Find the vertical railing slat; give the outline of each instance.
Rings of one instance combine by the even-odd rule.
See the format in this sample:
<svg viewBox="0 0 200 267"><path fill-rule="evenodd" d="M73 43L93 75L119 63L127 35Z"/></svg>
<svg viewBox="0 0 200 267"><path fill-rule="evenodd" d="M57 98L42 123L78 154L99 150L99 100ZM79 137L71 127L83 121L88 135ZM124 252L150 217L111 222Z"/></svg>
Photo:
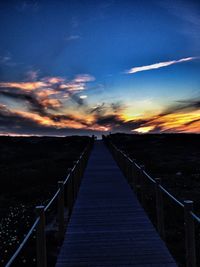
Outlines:
<svg viewBox="0 0 200 267"><path fill-rule="evenodd" d="M140 165L140 188L141 197L141 201L143 208L145 205L145 178L143 172L145 170L145 166L144 165Z"/></svg>
<svg viewBox="0 0 200 267"><path fill-rule="evenodd" d="M35 210L36 212L36 214L40 219L37 226L36 231L36 244L37 262L37 267L47 267L47 263L46 248L46 244L45 225L45 215L44 206L36 206Z"/></svg>
<svg viewBox="0 0 200 267"><path fill-rule="evenodd" d="M157 228L160 235L163 240L165 239L165 235L164 220L164 210L163 197L162 193L160 189L161 180L160 178L156 178L155 180L156 182L155 186L156 192L156 204L157 220Z"/></svg>
<svg viewBox="0 0 200 267"><path fill-rule="evenodd" d="M64 182L62 181L58 181L58 187L60 190L58 197L58 212L57 216L58 220L58 236L59 242L61 242L64 236L65 219L64 216Z"/></svg>
<svg viewBox="0 0 200 267"><path fill-rule="evenodd" d="M185 227L185 236L186 254L186 266L189 267L196 267L196 255L195 238L195 227L193 219L191 216L191 212L193 212L193 201L187 200L185 200L184 203L184 209Z"/></svg>

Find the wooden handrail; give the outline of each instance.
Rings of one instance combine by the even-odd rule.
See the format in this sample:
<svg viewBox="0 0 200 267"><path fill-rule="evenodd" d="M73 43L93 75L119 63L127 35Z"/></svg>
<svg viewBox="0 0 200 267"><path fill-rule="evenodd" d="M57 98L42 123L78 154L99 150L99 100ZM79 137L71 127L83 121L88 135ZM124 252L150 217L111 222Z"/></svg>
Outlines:
<svg viewBox="0 0 200 267"><path fill-rule="evenodd" d="M127 174L126 169L123 169L125 162L129 161L130 166L134 167L135 169L139 171L140 175L142 174L142 177L149 180L155 186L156 198L157 225L158 231L163 240L165 236L164 219L164 213L162 193L163 193L168 197L176 204L180 207L184 209L184 222L185 228L186 244L185 249L186 247L186 267L196 267L196 253L195 236L195 232L194 221L200 224L200 219L193 211L193 202L189 200L186 200L182 203L160 184L160 179L154 179L144 170L143 166L138 165L135 161L130 159L125 153L116 147L112 142L109 137L102 138L111 151L118 164L122 169L126 175ZM134 171L131 172L133 177L129 177L126 179L131 181L135 186L135 189L137 193L137 185L135 185L136 182L132 182L134 179ZM144 204L144 198L142 198L142 204ZM140 183L140 190L142 190L142 187Z"/></svg>
<svg viewBox="0 0 200 267"><path fill-rule="evenodd" d="M6 265L6 267L9 267L13 265L11 264L13 264L15 260L18 256L21 251L25 246L30 237L33 233L37 226L39 222L40 218L38 217L34 222L32 226L21 243L15 252L12 256L9 261Z"/></svg>
<svg viewBox="0 0 200 267"><path fill-rule="evenodd" d="M64 198L65 200L65 187L69 185L70 182L73 187L73 190L77 190L74 193L74 197L77 195L84 169L85 169L89 154L94 142L94 137L91 142L90 142L81 154L78 160L75 162L73 167L68 174L65 180L58 182L58 189L46 206L36 206L36 213L37 217L30 229L21 243L15 252L5 266L5 267L9 267L13 265L15 261L18 257L33 233L36 229L36 241L37 263L37 267L47 267L46 246L46 236L45 229L46 225L45 221L46 213L49 210L56 200L58 201L57 210L58 231L58 235L59 241L63 241L62 240L64 236L65 224L64 212L65 206ZM69 201L67 204L68 208L72 209L73 203L74 201L70 200L72 205L69 208ZM76 185L74 188L73 183L76 178ZM73 175L76 171L76 177Z"/></svg>

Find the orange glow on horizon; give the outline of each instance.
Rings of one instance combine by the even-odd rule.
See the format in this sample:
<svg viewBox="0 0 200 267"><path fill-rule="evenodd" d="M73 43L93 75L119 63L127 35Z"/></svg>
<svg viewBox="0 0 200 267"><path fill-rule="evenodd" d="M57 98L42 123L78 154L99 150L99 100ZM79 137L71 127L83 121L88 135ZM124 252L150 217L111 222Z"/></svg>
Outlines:
<svg viewBox="0 0 200 267"><path fill-rule="evenodd" d="M120 131L144 133L154 132L187 132L200 133L200 109L197 100L189 100L190 106L178 103L168 107L166 106L161 107L151 99L140 100L134 105L123 103L114 103L110 102L96 103L90 95L89 90L86 95L80 93L87 88L86 83L94 80L94 77L87 75L78 75L73 79L69 80L61 77L45 77L35 81L13 82L0 82L0 91L2 89L3 101L0 105L0 112L7 118L16 116L20 120L26 125L26 119L34 124L29 127L41 126L58 129L65 129L65 128L101 131L105 132L110 131ZM10 97L9 101L4 102L4 97Z"/></svg>
<svg viewBox="0 0 200 267"><path fill-rule="evenodd" d="M152 121L152 125L157 125L161 126L164 130L172 130L177 131L181 129L181 131L189 131L189 129L192 130L192 122L198 120L200 117L200 112L198 111L192 111L194 112L186 113L175 113L163 116L164 117L154 117L156 118ZM199 126L198 132L200 131L200 127ZM190 123L189 124L189 125L186 124Z"/></svg>
<svg viewBox="0 0 200 267"><path fill-rule="evenodd" d="M155 126L147 126L145 127L140 127L136 129L135 129L131 131L135 131L139 133L147 133L155 128L153 127Z"/></svg>

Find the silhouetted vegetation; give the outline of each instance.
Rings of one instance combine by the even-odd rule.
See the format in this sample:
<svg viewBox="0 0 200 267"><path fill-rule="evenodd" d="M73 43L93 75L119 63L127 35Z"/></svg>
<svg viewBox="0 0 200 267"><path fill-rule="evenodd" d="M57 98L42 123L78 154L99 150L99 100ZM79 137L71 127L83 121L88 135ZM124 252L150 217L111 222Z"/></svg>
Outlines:
<svg viewBox="0 0 200 267"><path fill-rule="evenodd" d="M89 137L84 137L75 136L59 138L60 137L10 137L2 136L0 139L0 237L1 241L0 250L0 266L4 266L4 263L8 260L19 244L35 219L34 209L36 205L46 204L57 189L57 182L64 179L67 174L67 169L72 167L75 160L77 160L80 154L91 140ZM32 266L30 262L27 264L27 260L32 260L33 265L36 258L29 253L29 257L22 259L18 266L24 265L28 266ZM47 243L51 246L55 241L49 230L49 237L53 241Z"/></svg>
<svg viewBox="0 0 200 267"><path fill-rule="evenodd" d="M143 135L125 134L113 134L110 136L113 143L127 154L130 158L135 159L138 164L145 166L145 170L154 178L161 178L163 186L177 198L182 201L188 199L194 201L195 213L200 217L200 168L199 164L200 156L200 135L196 134L147 134ZM168 197L164 196L164 205L166 236L166 241L171 252L173 254L180 266L185 266L185 247L184 224L184 214L183 209L174 204ZM146 188L147 186L145 208L154 224L156 225L155 200L155 188L146 180ZM197 254L199 256L200 243L199 245L200 227L196 222L196 232ZM198 264L200 264L199 259L198 260Z"/></svg>

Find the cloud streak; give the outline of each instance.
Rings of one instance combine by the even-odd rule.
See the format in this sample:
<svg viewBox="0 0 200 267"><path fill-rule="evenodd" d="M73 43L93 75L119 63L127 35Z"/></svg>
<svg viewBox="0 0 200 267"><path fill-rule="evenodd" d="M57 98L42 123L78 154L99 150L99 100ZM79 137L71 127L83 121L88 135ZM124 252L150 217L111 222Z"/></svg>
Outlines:
<svg viewBox="0 0 200 267"><path fill-rule="evenodd" d="M146 71L150 70L157 69L165 67L176 64L190 61L197 59L199 58L197 57L188 57L186 58L181 58L183 59L169 61L161 62L153 64L137 67L134 67L130 69L127 71L125 72L128 74L133 74L139 72Z"/></svg>

